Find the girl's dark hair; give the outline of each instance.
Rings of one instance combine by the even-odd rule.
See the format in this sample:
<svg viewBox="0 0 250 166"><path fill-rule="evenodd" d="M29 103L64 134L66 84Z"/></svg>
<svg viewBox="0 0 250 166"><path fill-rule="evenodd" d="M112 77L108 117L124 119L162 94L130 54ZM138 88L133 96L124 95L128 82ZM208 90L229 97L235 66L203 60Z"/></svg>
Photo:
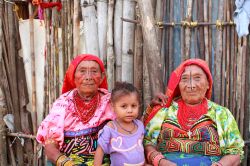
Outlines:
<svg viewBox="0 0 250 166"><path fill-rule="evenodd" d="M140 103L139 92L136 87L132 84L127 82L117 82L116 81L115 86L111 93L111 102L113 103L118 99L123 96L133 93L136 93L138 100Z"/></svg>

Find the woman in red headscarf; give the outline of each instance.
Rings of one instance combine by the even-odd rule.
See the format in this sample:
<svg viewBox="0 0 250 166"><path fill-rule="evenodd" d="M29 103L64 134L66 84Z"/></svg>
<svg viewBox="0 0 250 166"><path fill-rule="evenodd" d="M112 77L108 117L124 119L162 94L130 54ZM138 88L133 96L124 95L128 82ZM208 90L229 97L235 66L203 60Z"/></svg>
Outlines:
<svg viewBox="0 0 250 166"><path fill-rule="evenodd" d="M166 103L162 95L157 96L162 100L163 106L159 105L154 106L153 108L149 107L146 112L144 119L144 123L146 127L146 132L144 140L144 145L148 163L155 165L201 166L224 166L231 165L229 166L239 165L240 161L243 157L243 150L244 142L241 136L236 122L233 116L229 110L209 100L211 98L212 90L212 76L206 62L200 59L190 59L183 62L171 75L166 92L167 100Z"/></svg>
<svg viewBox="0 0 250 166"><path fill-rule="evenodd" d="M96 56L87 54L83 54L76 57L71 63L66 73L62 90L62 95L54 102L49 114L42 122L38 130L37 137L37 141L45 146L45 152L48 160L57 165L93 165L94 153L97 147L97 135L99 130L109 121L115 118L110 106L110 94L107 89L107 83L104 66L101 60ZM108 157L104 158L104 163L109 163Z"/></svg>

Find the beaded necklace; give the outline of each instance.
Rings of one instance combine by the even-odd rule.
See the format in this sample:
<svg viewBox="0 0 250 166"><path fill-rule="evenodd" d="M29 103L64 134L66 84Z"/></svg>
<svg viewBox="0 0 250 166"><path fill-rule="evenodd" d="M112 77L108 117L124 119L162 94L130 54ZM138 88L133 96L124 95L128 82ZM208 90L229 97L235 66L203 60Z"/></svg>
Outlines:
<svg viewBox="0 0 250 166"><path fill-rule="evenodd" d="M100 94L98 93L88 102L87 102L79 95L77 91L76 91L73 96L73 100L75 105L76 114L81 121L85 124L85 123L89 122L89 120L93 117L97 107L98 107L100 99Z"/></svg>
<svg viewBox="0 0 250 166"><path fill-rule="evenodd" d="M115 121L121 129L129 133L130 134L132 134L134 129L135 129L135 125L134 121L132 121L133 125L133 128L130 130L125 129L116 119Z"/></svg>
<svg viewBox="0 0 250 166"><path fill-rule="evenodd" d="M194 123L203 115L207 113L207 101L208 100L204 99L203 100L199 105L193 106L186 105L184 101L181 98L178 102L178 111L177 115L178 121L180 125L183 129L187 131L190 130Z"/></svg>

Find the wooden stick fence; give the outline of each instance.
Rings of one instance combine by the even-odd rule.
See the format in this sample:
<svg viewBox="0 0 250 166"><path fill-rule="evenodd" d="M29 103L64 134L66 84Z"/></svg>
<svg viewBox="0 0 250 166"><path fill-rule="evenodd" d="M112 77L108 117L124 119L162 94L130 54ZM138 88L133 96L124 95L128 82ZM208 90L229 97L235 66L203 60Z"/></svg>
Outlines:
<svg viewBox="0 0 250 166"><path fill-rule="evenodd" d="M249 120L248 116L249 106L249 65L250 61L249 50L249 37L238 38L235 28L235 23L231 20L234 9L234 0L221 0L217 1L205 0L201 1L197 0L180 1L168 0L147 1L143 0L131 1L115 0L62 0L62 9L59 13L56 9L44 9L44 19L46 43L46 51L44 71L44 95L43 118L47 115L52 103L60 94L61 82L68 66L73 57L81 53L90 53L99 55L106 65L109 85L111 89L116 81L128 81L134 83L141 93L141 98L143 102L142 108L148 104L153 94L158 91L164 92L163 81L166 85L171 72L184 60L188 58L201 58L206 60L210 67L214 79L213 100L218 103L229 108L237 121L246 145L249 145ZM34 11L35 7L30 5L30 14L27 9L28 3L23 1L21 6L17 1L13 2L0 1L0 43L0 63L1 71L0 86L3 90L6 99L7 113L15 115L15 131L8 133L0 123L0 136L4 135L7 139L2 139L8 147L6 150L0 148L0 154L8 154L8 161L1 160L1 164L22 165L44 165L44 156L38 159L38 152L39 146L35 140L38 123L36 118L37 114L35 92L35 78L40 76L35 73L34 41L35 42L32 19L36 15ZM23 17L21 11L30 15L30 43L32 59L32 86L33 90L32 109L28 111L26 107L28 101L26 91L26 83L23 74L23 59L19 56L17 51L20 47L20 42L16 37L18 33L18 19ZM19 11L13 11L13 5L18 5ZM6 114L0 109L0 118ZM25 146L21 146L21 140L24 140ZM146 18L151 18L148 23ZM246 159L243 165L247 165ZM151 25L149 29L146 25ZM26 9L22 10L23 5ZM79 27L82 22L83 26Z"/></svg>

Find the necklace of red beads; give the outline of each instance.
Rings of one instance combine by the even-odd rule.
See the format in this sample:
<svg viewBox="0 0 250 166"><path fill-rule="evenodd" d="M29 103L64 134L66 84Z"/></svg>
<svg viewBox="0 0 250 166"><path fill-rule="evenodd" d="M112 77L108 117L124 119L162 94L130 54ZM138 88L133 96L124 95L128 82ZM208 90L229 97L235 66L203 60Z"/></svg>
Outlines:
<svg viewBox="0 0 250 166"><path fill-rule="evenodd" d="M94 115L97 107L98 107L100 100L100 95L101 94L97 93L96 94L91 100L87 102L79 95L77 91L76 91L73 96L73 101L75 106L76 114L78 117L84 124L89 122L89 121Z"/></svg>
<svg viewBox="0 0 250 166"><path fill-rule="evenodd" d="M183 129L187 131L191 129L191 128L197 120L199 120L201 116L207 113L207 108L208 110L207 104L207 100L205 99L198 105L194 106L190 106L186 104L185 103L181 98L177 103L178 103L178 111L177 115L178 121L180 125L182 128Z"/></svg>

